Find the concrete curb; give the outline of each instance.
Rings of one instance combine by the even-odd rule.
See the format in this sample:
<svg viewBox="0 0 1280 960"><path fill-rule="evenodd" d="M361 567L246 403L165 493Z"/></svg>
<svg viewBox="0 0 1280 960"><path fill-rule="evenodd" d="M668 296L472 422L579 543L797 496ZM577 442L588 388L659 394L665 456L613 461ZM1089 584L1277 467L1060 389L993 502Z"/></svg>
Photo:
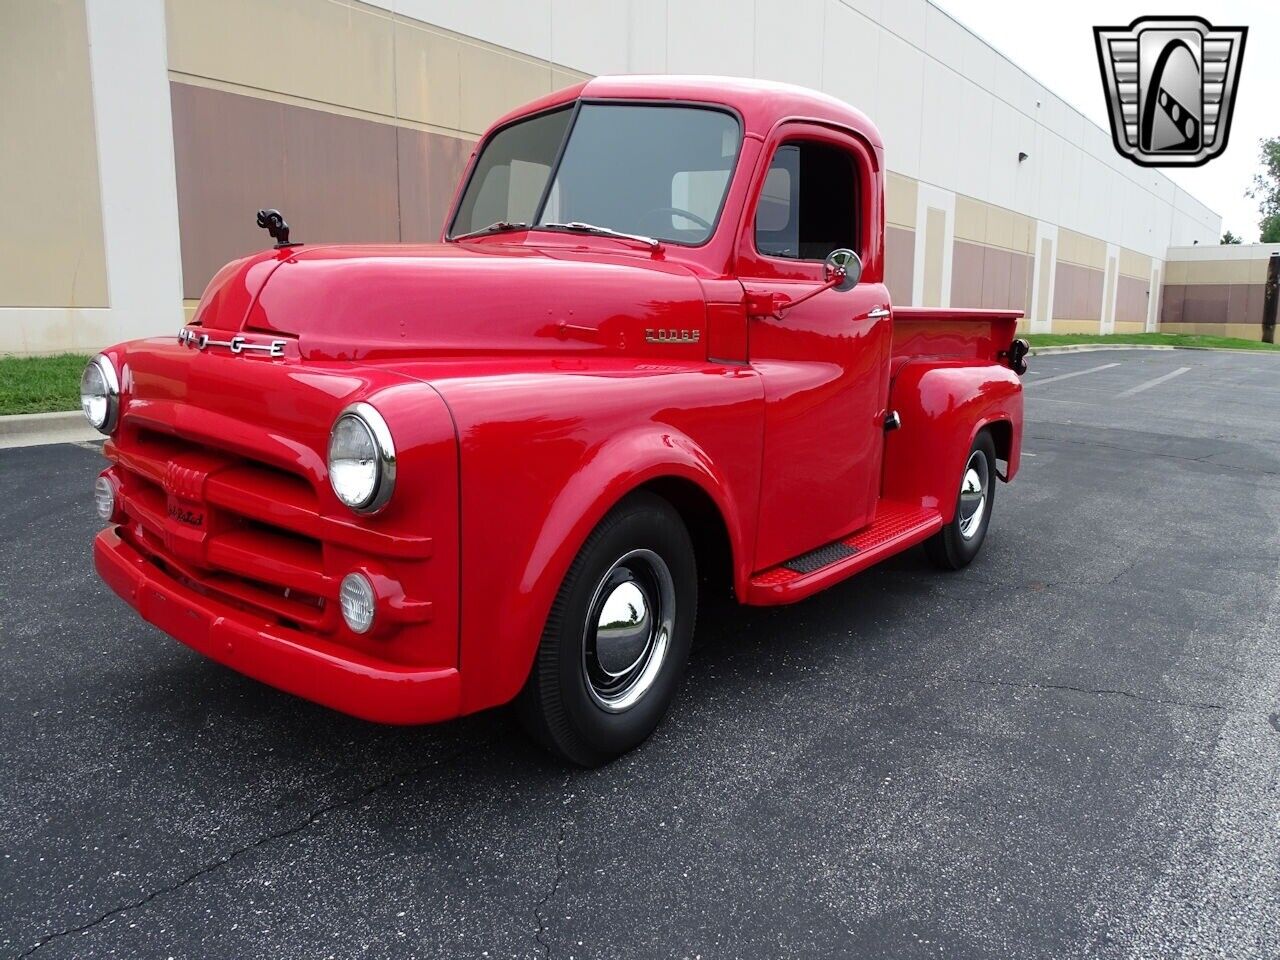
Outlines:
<svg viewBox="0 0 1280 960"><path fill-rule="evenodd" d="M0 448L22 447L55 443L80 442L101 439L101 435L88 424L79 410L44 413L0 416Z"/></svg>
<svg viewBox="0 0 1280 960"><path fill-rule="evenodd" d="M1032 347L1030 351L1030 357L1066 353L1123 350L1153 350L1160 351L1183 350L1208 351L1248 355L1269 355L1280 356L1280 351L1258 350L1181 345L1149 344L1076 344L1054 346Z"/></svg>

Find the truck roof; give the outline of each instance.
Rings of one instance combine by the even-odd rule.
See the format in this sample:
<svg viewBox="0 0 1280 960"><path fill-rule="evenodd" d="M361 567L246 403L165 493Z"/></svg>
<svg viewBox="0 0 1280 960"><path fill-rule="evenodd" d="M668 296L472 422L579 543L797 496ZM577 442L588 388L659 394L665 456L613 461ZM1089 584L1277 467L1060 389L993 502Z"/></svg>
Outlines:
<svg viewBox="0 0 1280 960"><path fill-rule="evenodd" d="M884 149L882 139L874 123L861 111L834 97L800 86L772 81L733 77L694 75L621 75L597 77L562 89L521 107L498 120L491 129L504 125L514 119L581 98L604 99L642 99L702 102L731 107L742 116L745 135L765 136L778 121L789 118L803 118L844 127L860 134L878 150Z"/></svg>

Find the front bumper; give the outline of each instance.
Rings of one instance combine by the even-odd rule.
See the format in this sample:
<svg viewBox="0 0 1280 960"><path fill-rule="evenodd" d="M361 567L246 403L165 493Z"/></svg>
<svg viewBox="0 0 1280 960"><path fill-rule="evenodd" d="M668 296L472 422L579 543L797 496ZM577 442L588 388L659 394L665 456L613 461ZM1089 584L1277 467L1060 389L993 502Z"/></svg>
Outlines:
<svg viewBox="0 0 1280 960"><path fill-rule="evenodd" d="M374 659L361 652L281 626L205 595L168 576L118 535L113 527L98 533L93 550L95 567L103 580L149 622L176 639L216 661L267 684L331 708L372 721L397 724L429 723L456 717L460 712L461 688L459 672L454 668L428 670L408 668Z"/></svg>

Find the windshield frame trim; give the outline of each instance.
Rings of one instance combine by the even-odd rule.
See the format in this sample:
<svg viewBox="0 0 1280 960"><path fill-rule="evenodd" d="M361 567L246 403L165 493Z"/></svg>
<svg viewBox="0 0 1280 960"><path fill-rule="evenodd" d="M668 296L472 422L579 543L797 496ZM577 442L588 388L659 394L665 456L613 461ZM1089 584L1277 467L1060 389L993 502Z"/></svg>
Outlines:
<svg viewBox="0 0 1280 960"><path fill-rule="evenodd" d="M669 244L685 249L700 249L712 242L719 230L726 203L739 170L743 146L747 137L746 126L741 112L735 106L719 101L638 97L580 97L514 119L492 130L480 143L465 182L460 190L445 238L446 242L459 242L455 236L456 221L484 151L498 134L518 124L568 108L572 111L540 200L527 231L531 232L543 229L539 225L570 139L583 105L607 105L693 108L729 114L739 126L737 144L716 214L706 238L697 244L657 237L664 246ZM559 233L564 231L544 231Z"/></svg>

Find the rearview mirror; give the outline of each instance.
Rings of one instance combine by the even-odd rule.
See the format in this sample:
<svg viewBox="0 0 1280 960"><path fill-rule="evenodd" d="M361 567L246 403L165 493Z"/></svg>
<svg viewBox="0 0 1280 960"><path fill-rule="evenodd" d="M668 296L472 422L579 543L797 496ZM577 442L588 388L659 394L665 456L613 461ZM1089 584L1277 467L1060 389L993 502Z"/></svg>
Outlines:
<svg viewBox="0 0 1280 960"><path fill-rule="evenodd" d="M847 248L838 248L827 255L824 262L824 278L827 282L836 281L832 287L837 290L844 291L852 289L859 282L863 268L862 261L856 252Z"/></svg>

